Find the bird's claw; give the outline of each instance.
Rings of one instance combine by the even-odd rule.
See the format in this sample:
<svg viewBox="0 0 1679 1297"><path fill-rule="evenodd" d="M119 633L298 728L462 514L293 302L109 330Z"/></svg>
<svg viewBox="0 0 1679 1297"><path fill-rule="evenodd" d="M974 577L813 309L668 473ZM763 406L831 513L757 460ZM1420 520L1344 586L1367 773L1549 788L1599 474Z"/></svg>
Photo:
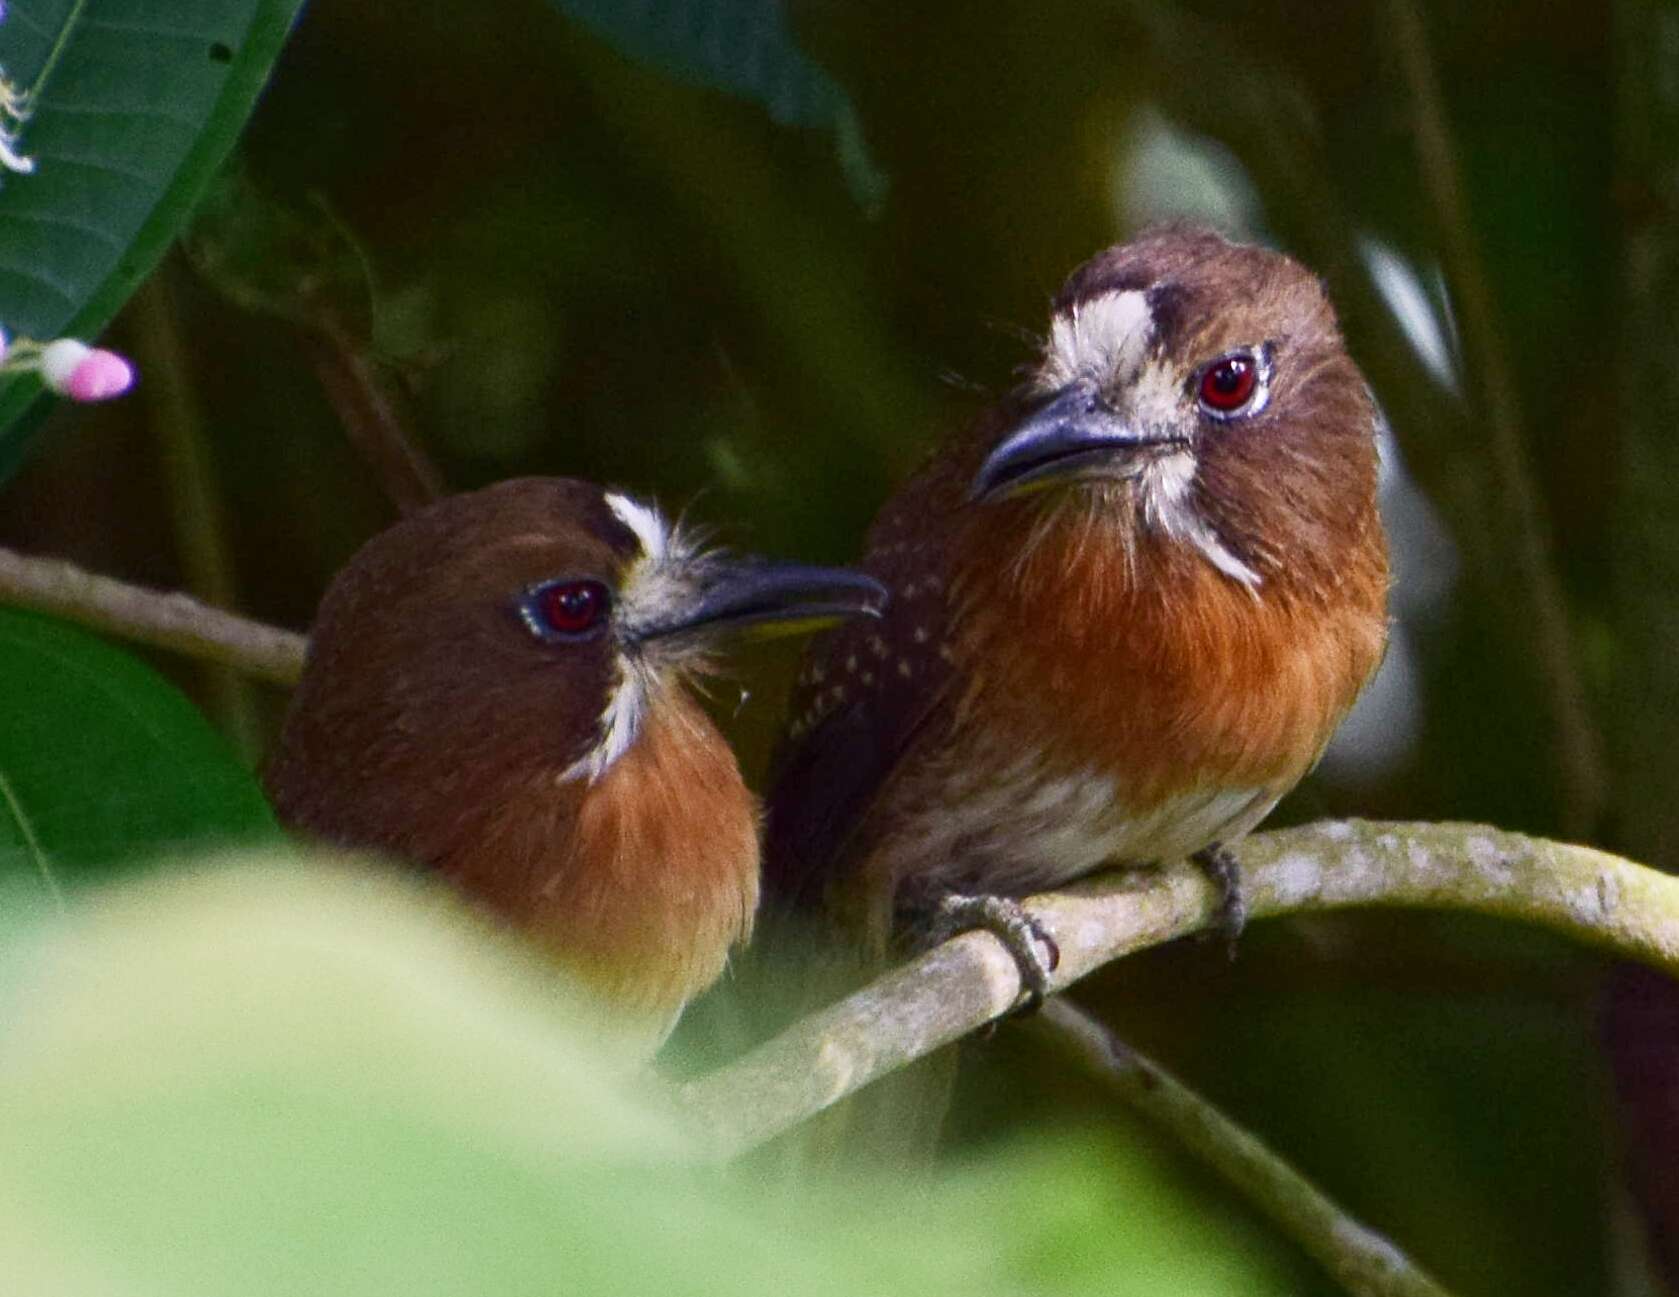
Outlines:
<svg viewBox="0 0 1679 1297"><path fill-rule="evenodd" d="M1229 957L1233 960L1236 956L1239 940L1246 926L1248 909L1243 889L1240 867L1233 853L1221 844L1216 843L1195 853L1191 858L1217 889L1219 901L1206 935L1220 937L1225 943Z"/></svg>
<svg viewBox="0 0 1679 1297"><path fill-rule="evenodd" d="M1038 1010L1051 989L1050 979L1060 962L1060 947L1045 927L1017 901L1000 895L945 893L934 900L928 908L924 939L930 947L966 931L982 929L996 935L1015 960L1022 985L1021 997L1009 1011L1009 1016L1026 1016Z"/></svg>

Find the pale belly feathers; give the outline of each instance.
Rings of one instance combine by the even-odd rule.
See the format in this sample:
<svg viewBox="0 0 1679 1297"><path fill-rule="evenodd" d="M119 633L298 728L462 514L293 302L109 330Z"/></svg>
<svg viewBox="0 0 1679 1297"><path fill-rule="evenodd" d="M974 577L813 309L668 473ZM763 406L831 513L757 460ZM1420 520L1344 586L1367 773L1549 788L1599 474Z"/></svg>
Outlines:
<svg viewBox="0 0 1679 1297"><path fill-rule="evenodd" d="M875 849L868 873L900 880L909 877L944 889L1018 895L1057 888L1106 865L1141 865L1180 859L1215 842L1236 840L1261 820L1278 800L1275 789L1208 786L1174 795L1143 810L1127 806L1114 776L1091 768L1069 774L1048 770L1036 755L1017 752L999 762L936 762L916 784L938 794L922 797L907 788L887 815L895 830Z"/></svg>

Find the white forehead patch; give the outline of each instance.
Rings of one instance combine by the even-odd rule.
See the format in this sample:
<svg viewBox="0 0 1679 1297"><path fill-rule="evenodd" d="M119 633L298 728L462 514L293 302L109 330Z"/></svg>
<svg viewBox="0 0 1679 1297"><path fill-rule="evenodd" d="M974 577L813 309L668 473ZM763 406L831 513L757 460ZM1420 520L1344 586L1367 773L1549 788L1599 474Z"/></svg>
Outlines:
<svg viewBox="0 0 1679 1297"><path fill-rule="evenodd" d="M1130 290L1107 293L1078 303L1054 317L1035 385L1044 391L1056 391L1079 379L1097 384L1126 418L1143 428L1171 428L1182 423L1186 402L1183 376L1157 353L1158 337L1155 319L1144 291ZM1192 492L1197 465L1193 451L1185 449L1149 460L1137 476L1139 502L1144 525L1194 549L1217 570L1257 595L1263 578L1225 545L1212 525L1196 510Z"/></svg>
<svg viewBox="0 0 1679 1297"><path fill-rule="evenodd" d="M605 501L614 514L637 538L641 546L644 557L656 560L667 556L670 549L671 530L658 510L619 493L607 492Z"/></svg>
<svg viewBox="0 0 1679 1297"><path fill-rule="evenodd" d="M1080 302L1054 316L1037 382L1046 390L1054 390L1080 377L1093 379L1105 385L1112 383L1127 384L1134 380L1156 342L1155 323L1145 293L1135 290L1108 293Z"/></svg>

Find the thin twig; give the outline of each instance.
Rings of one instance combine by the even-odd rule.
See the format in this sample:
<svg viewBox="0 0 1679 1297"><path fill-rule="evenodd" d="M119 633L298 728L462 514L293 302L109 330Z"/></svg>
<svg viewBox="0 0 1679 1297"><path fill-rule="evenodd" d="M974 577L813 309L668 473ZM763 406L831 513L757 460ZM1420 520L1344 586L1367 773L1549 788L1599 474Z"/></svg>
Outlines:
<svg viewBox="0 0 1679 1297"><path fill-rule="evenodd" d="M403 515L412 513L446 494L442 475L409 434L387 386L365 353L329 313L323 310L316 320L312 345L317 375L350 440L374 472L386 495Z"/></svg>
<svg viewBox="0 0 1679 1297"><path fill-rule="evenodd" d="M1594 726L1571 640L1564 595L1550 559L1552 536L1522 440L1519 408L1506 347L1481 259L1471 229L1457 161L1423 25L1413 0L1390 0L1389 11L1399 65L1412 101L1418 163L1434 209L1446 270L1458 305L1471 372L1478 383L1491 459L1501 489L1495 502L1509 534L1515 571L1525 590L1535 618L1533 640L1552 713L1562 786L1564 832L1583 837L1595 825L1607 789L1601 738Z"/></svg>
<svg viewBox="0 0 1679 1297"><path fill-rule="evenodd" d="M1244 885L1252 917L1376 905L1469 910L1538 924L1679 977L1679 880L1604 852L1465 824L1409 824L1345 821L1254 835L1240 847ZM732 1157L773 1138L881 1077L967 1034L1011 1009L1021 989L1017 967L1001 942L987 932L967 932L906 964L839 1003L804 1019L732 1064L678 1087L674 1096L716 1156ZM1065 891L1031 898L1026 905L1055 939L1062 955L1051 985L1059 991L1114 959L1188 934L1206 925L1218 902L1202 872L1183 863L1162 869L1108 873Z"/></svg>
<svg viewBox="0 0 1679 1297"><path fill-rule="evenodd" d="M161 592L93 574L66 561L28 556L0 547L0 603L50 613L99 632L231 666L250 675L283 684L294 684L301 673L306 643L303 636L207 606L183 594Z"/></svg>
<svg viewBox="0 0 1679 1297"><path fill-rule="evenodd" d="M1164 1129L1232 1185L1324 1267L1349 1292L1361 1297L1447 1297L1447 1291L1385 1238L1346 1213L1252 1133L1235 1123L1150 1059L1134 1051L1109 1028L1070 1001L1059 997L1049 1000L1029 1026L1061 1051L1076 1058L1106 1089L1133 1110Z"/></svg>

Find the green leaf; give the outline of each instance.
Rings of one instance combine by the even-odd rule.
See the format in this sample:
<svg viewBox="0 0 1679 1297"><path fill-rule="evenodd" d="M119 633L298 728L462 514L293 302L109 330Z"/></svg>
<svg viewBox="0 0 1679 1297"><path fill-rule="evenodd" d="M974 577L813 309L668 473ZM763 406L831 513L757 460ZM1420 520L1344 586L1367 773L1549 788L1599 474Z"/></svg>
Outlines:
<svg viewBox="0 0 1679 1297"><path fill-rule="evenodd" d="M535 956L423 880L274 849L98 891L0 946L0 1268L10 1292L201 1295L558 1293L708 1297L722 1293L810 1297L1000 1297L1031 1292L1110 1297L1262 1297L1307 1291L1298 1261L1188 1188L1159 1157L1139 1157L1102 1135L1035 1134L924 1181L887 1176L796 1182L693 1165L685 1138L603 1046L601 1024Z"/></svg>
<svg viewBox="0 0 1679 1297"><path fill-rule="evenodd" d="M255 782L199 711L160 676L132 657L79 630L34 614L0 609L0 825L0 881L53 895L90 874L174 844L253 839L275 833L272 815Z"/></svg>
<svg viewBox="0 0 1679 1297"><path fill-rule="evenodd" d="M869 155L855 108L842 88L800 48L789 25L783 0L551 0L555 7L611 44L619 52L684 82L719 90L756 102L779 124L827 129L835 133L838 158L854 198L867 211L879 210L888 183Z"/></svg>
<svg viewBox="0 0 1679 1297"><path fill-rule="evenodd" d="M0 29L0 65L16 87L35 92L33 113L23 127L18 148L36 162L33 173L0 175L0 321L9 332L44 339L62 335L95 336L160 258L236 139L272 66L302 0L12 0ZM24 449L23 417L41 389L33 378L12 380L0 388L0 478L13 471Z"/></svg>

